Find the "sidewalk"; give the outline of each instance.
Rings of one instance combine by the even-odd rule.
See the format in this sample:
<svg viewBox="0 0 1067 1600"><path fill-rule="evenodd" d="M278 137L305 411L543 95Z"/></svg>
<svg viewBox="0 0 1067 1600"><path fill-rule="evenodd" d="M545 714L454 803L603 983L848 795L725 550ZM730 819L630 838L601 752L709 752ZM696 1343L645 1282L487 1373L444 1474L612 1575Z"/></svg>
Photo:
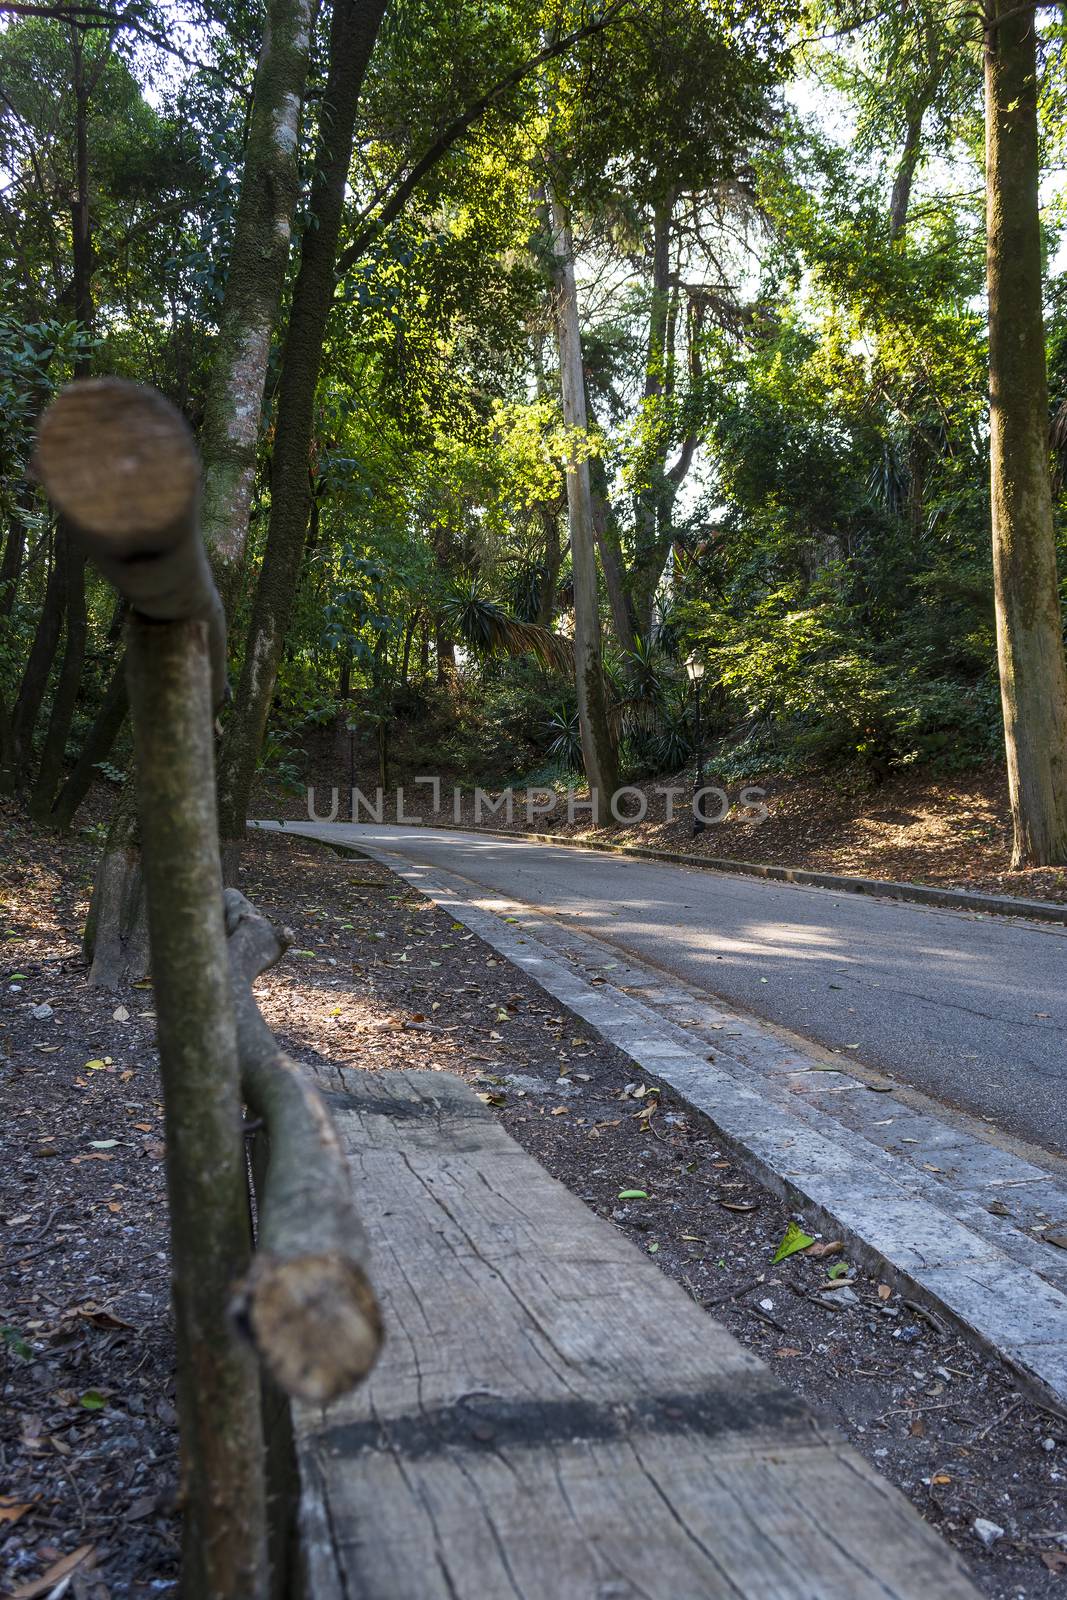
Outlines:
<svg viewBox="0 0 1067 1600"><path fill-rule="evenodd" d="M953 1324L1003 1360L1042 1402L1067 1413L1067 1250L1049 1240L1067 1236L1067 1182L1051 1157L1017 1153L975 1124L894 1083L719 1006L706 995L542 913L483 893L464 880L443 870L410 865L388 852L369 849L370 853L535 979L546 991L634 1061L637 1071L659 1077L712 1124L718 1138L769 1188L791 1200L817 1227L832 1227L858 1258L875 1267L934 1316Z"/></svg>

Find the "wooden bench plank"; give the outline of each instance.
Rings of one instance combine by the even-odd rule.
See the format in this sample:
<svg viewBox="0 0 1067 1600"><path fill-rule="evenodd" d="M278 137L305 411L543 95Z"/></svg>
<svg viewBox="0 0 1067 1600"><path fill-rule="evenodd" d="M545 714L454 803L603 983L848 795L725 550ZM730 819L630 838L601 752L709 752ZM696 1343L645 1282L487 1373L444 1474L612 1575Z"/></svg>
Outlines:
<svg viewBox="0 0 1067 1600"><path fill-rule="evenodd" d="M301 1406L295 1419L308 1595L320 1600L735 1600L976 1600L962 1565L902 1497L617 1231L590 1211L515 1144L467 1086L445 1073L348 1073L332 1107L351 1161L387 1328L386 1349L367 1386L323 1412Z"/></svg>

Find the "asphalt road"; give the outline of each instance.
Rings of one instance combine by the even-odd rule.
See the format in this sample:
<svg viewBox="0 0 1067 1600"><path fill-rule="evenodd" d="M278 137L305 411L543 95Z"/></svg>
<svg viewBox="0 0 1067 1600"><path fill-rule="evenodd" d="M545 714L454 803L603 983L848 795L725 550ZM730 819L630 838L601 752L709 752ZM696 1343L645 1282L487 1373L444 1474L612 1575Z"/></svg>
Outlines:
<svg viewBox="0 0 1067 1600"><path fill-rule="evenodd" d="M357 846L370 845L454 872L491 892L545 908L737 1006L829 1048L846 1049L849 1057L885 1071L956 1108L992 1118L999 1127L1062 1155L1067 1154L1067 993L1067 927L1019 922L563 848L456 831L340 823L319 825L314 832Z"/></svg>

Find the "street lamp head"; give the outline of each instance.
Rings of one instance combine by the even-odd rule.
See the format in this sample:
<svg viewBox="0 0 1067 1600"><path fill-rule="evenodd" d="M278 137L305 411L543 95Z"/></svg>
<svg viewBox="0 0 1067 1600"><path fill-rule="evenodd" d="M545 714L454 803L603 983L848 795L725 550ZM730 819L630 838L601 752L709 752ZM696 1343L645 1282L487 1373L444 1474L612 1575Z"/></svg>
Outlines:
<svg viewBox="0 0 1067 1600"><path fill-rule="evenodd" d="M704 663L693 653L687 659L685 665L688 678L694 684L699 683L703 678L705 670Z"/></svg>

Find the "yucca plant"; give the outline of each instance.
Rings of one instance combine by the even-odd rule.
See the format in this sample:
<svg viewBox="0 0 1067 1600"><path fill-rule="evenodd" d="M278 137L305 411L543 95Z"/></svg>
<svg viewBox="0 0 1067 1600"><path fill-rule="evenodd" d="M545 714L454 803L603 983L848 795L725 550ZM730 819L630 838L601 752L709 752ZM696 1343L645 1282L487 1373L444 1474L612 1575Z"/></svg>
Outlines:
<svg viewBox="0 0 1067 1600"><path fill-rule="evenodd" d="M449 597L443 602L442 611L451 629L475 653L483 655L505 654L512 656L534 655L551 671L574 674L574 659L572 642L537 624L514 617L496 602L484 596L475 583L467 590Z"/></svg>
<svg viewBox="0 0 1067 1600"><path fill-rule="evenodd" d="M568 770L581 770L583 763L580 724L577 709L569 706L561 705L554 710L548 719L547 730L552 736L547 754L558 762L561 768Z"/></svg>

